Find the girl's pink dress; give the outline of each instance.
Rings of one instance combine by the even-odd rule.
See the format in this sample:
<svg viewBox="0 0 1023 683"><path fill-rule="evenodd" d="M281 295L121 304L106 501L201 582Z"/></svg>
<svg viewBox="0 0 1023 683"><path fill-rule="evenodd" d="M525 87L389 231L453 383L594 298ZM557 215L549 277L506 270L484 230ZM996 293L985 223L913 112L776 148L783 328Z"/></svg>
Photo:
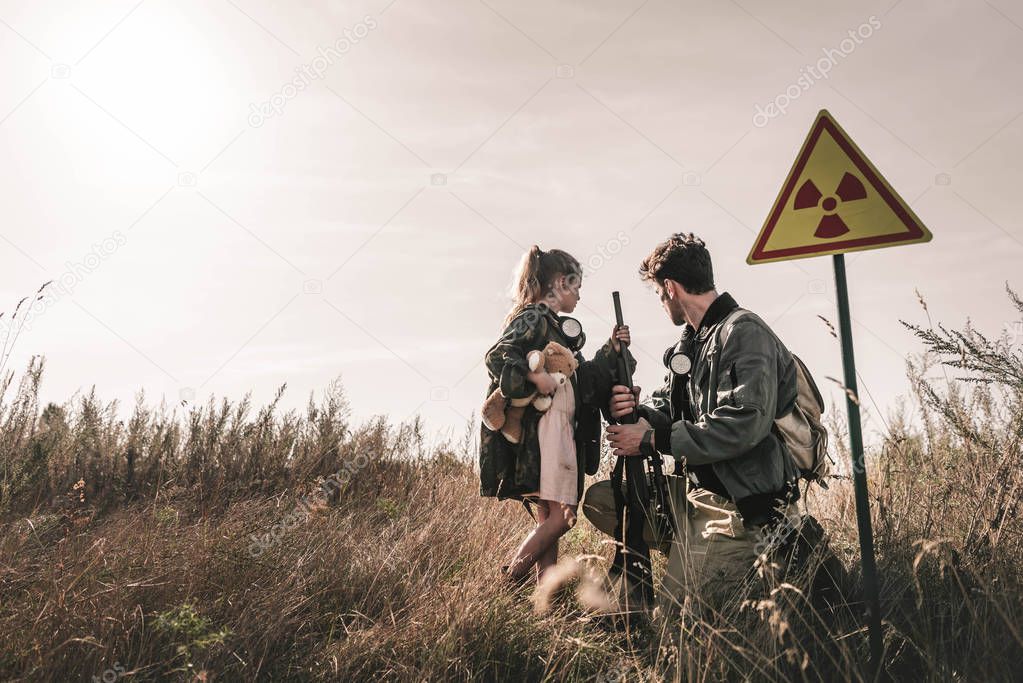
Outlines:
<svg viewBox="0 0 1023 683"><path fill-rule="evenodd" d="M555 501L568 505L576 505L578 501L578 474L573 424L574 420L575 400L571 379L567 379L565 383L559 386L553 396L552 405L540 418L538 424L538 435L541 458L540 469L539 498L543 500Z"/></svg>

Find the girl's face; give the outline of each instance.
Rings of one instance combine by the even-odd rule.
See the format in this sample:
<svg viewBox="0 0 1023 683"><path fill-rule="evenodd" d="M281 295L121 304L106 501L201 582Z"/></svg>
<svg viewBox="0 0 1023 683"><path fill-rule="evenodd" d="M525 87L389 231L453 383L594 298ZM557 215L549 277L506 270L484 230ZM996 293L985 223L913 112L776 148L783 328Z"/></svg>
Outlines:
<svg viewBox="0 0 1023 683"><path fill-rule="evenodd" d="M573 312L581 298L580 292L581 286L581 275L572 273L568 275L560 274L553 281L549 298L551 307L559 313L569 313Z"/></svg>

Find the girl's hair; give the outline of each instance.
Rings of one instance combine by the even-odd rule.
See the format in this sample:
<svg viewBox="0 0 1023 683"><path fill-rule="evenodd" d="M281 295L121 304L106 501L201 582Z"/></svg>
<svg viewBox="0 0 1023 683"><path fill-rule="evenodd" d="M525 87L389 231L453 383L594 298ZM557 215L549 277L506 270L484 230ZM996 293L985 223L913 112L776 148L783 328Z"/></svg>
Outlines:
<svg viewBox="0 0 1023 683"><path fill-rule="evenodd" d="M582 270L579 261L566 252L558 249L544 251L534 244L522 258L515 270L512 291L513 305L505 320L506 325L529 304L539 302L551 289L551 285L557 276L566 275L581 278Z"/></svg>

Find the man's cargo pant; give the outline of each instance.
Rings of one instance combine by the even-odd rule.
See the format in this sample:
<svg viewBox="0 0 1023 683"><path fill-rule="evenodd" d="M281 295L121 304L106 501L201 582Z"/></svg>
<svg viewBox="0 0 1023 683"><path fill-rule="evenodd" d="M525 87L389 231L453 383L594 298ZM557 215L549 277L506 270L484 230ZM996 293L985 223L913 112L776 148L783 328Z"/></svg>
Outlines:
<svg viewBox="0 0 1023 683"><path fill-rule="evenodd" d="M670 541L656 538L652 525L645 524L644 536L652 548L658 548L668 554L667 568L657 595L658 605L666 616L677 612L689 600L689 609L699 610L701 604L718 610L730 603L736 604L751 596L751 589L760 584L753 565L766 548L766 541L760 532L745 528L734 502L704 489L692 487L685 477L666 475L678 536ZM616 525L616 511L611 481L593 483L585 493L581 508L586 518L601 531L613 537ZM798 523L798 509L793 503L786 512L786 517Z"/></svg>

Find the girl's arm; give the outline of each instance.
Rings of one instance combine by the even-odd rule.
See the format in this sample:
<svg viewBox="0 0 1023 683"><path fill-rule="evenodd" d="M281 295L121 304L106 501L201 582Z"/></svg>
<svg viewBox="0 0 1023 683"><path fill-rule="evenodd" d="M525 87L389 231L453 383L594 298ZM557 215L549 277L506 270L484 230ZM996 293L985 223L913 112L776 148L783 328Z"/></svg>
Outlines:
<svg viewBox="0 0 1023 683"><path fill-rule="evenodd" d="M625 379L618 376L618 352L614 351L610 338L597 352L591 361L581 361L577 373L577 382L583 403L598 408L605 412L611 395L611 387L616 384L622 384ZM637 362L626 345L626 356L630 370L630 374L635 371Z"/></svg>
<svg viewBox="0 0 1023 683"><path fill-rule="evenodd" d="M509 399L529 397L537 388L529 378L530 372L526 358L529 351L542 348L545 342L547 331L547 323L542 313L534 308L527 308L513 319L505 329L500 338L486 353L485 362L491 377L496 378L502 394Z"/></svg>
<svg viewBox="0 0 1023 683"><path fill-rule="evenodd" d="M592 361L589 362L595 363L605 368L611 375L612 380L614 384L621 384L625 382L625 377L618 377L618 363L619 353L615 350L610 337L606 343L596 352ZM635 372L637 363L627 344L625 348L625 354L629 368L630 375Z"/></svg>

